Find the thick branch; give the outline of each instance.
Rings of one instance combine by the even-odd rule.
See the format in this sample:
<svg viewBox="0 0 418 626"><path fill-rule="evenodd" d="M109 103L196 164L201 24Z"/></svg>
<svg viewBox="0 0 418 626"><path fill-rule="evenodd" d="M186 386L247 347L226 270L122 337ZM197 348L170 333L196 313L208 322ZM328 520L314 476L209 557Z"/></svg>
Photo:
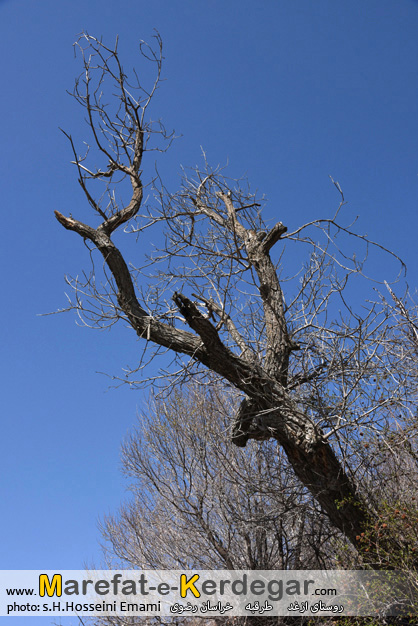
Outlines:
<svg viewBox="0 0 418 626"><path fill-rule="evenodd" d="M259 281L259 291L263 304L266 327L267 348L264 367L268 374L280 382L285 387L287 383L287 379L289 356L293 346L288 336L283 303L283 297L280 285L274 265L271 260L268 251L286 230L285 226L280 222L274 226L264 239L258 238L255 231L245 228L239 221L231 198L228 194L218 193L225 205L229 216L232 229L244 243L247 251L248 259L256 271Z"/></svg>
<svg viewBox="0 0 418 626"><path fill-rule="evenodd" d="M137 213L141 205L143 194L143 188L139 181L133 176L132 177L133 193L131 201L128 205L106 220L101 225L98 230L102 229L105 234L109 235L116 230L119 226L133 218Z"/></svg>
<svg viewBox="0 0 418 626"><path fill-rule="evenodd" d="M265 253L268 253L271 248L281 237L287 231L287 227L282 224L282 222L278 222L268 233L264 239L262 245L262 247Z"/></svg>
<svg viewBox="0 0 418 626"><path fill-rule="evenodd" d="M60 212L55 211L56 218L66 229L71 230L93 242L101 253L115 280L118 290L117 297L119 305L130 321L132 326L137 333L139 337L152 341L163 347L171 349L177 352L189 355L195 355L199 350L201 343L195 335L186 331L180 330L156 320L140 305L137 299L131 275L122 254L100 227L96 230L72 218L65 217Z"/></svg>

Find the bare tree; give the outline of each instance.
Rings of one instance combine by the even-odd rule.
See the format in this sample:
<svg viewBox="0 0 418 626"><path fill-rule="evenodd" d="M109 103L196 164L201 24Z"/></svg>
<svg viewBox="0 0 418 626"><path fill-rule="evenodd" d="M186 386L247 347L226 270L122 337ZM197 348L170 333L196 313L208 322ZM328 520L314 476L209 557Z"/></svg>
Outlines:
<svg viewBox="0 0 418 626"><path fill-rule="evenodd" d="M230 416L238 406L239 398L230 391L226 393L221 383L214 378L209 386L195 383L186 387L176 386L166 398L153 397L139 417L137 427L123 445L122 458L124 472L130 481L130 498L115 515L106 517L102 524L102 533L107 543L103 546L106 566L116 569L322 569L336 562L331 550L332 539L337 546L337 532L333 530L310 494L299 482L275 442L251 443L243 450L229 444ZM277 617L152 618L113 616L95 618L90 621L97 626L133 626L140 623L192 626L204 623L208 626L279 626L290 622L295 626L302 626L306 620Z"/></svg>
<svg viewBox="0 0 418 626"><path fill-rule="evenodd" d="M339 221L344 198L338 183L333 181L339 194L339 205L332 219L316 219L290 232L281 221L269 226L262 221L261 203L244 181L227 179L220 168L211 169L207 163L184 173L180 191L170 194L157 173L148 185L152 200L144 203L143 158L147 151L166 149L172 138L160 121L153 121L148 111L161 77L162 47L158 34L154 48L141 44L142 55L156 68L155 82L147 88L134 73L134 81L129 81L120 62L117 46L110 48L92 36L83 34L76 45L83 63L83 73L76 82L73 96L84 108L91 137L86 153L80 156L71 135L66 133L71 144L79 182L96 219L95 227L55 211L58 222L81 237L89 249L93 266L84 281L68 279L76 294L68 308L75 308L86 324L100 329L120 321L127 323L143 341L148 357L139 363L138 370L159 353L173 355L172 381L184 381L209 371L242 393L241 405L231 423L232 442L243 448L249 439L278 441L298 478L325 511L334 526L357 546L362 532L374 522L376 512L360 491L365 477L363 432L384 433L394 409L406 415L412 411L404 381L394 375L391 353L393 346L392 312L377 294L356 312L350 306L350 294L364 288L366 259L370 249L387 252ZM149 228L164 229L164 244L138 264L129 263L111 237L123 228L141 242L150 241ZM293 272L295 249L302 262ZM96 264L97 253L102 256L103 266ZM129 384L137 384L132 371Z"/></svg>
<svg viewBox="0 0 418 626"><path fill-rule="evenodd" d="M106 518L102 526L103 533L110 546L106 551L108 564L115 568L128 566L133 569L280 569L325 569L335 562L335 552L331 552L331 540L335 535L310 494L296 479L284 456L273 442L249 445L244 452L228 443L229 418L236 402L214 381L210 391L200 386L174 390L167 399L154 399L141 415L138 426L124 446L122 456L124 471L130 479L132 499L120 509L117 515Z"/></svg>

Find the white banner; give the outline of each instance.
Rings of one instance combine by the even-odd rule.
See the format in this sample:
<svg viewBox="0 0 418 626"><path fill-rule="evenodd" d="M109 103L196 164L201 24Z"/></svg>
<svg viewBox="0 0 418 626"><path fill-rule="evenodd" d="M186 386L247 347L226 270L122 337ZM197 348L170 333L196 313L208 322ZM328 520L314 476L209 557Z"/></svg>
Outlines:
<svg viewBox="0 0 418 626"><path fill-rule="evenodd" d="M416 614L418 603L416 581L408 579L399 572L298 570L291 571L269 570L154 571L114 570L72 571L0 570L0 616L117 616L156 616L187 617L193 615L202 617L229 616L284 616L315 615L376 616Z"/></svg>

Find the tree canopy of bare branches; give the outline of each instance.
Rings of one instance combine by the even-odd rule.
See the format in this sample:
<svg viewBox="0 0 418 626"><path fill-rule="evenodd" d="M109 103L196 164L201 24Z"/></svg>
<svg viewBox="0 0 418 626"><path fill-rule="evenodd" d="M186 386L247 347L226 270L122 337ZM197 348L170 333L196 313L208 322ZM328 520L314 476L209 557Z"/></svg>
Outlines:
<svg viewBox="0 0 418 626"><path fill-rule="evenodd" d="M364 458L364 433L383 433L395 411L402 421L411 415L411 370L394 367L394 348L399 342L399 325L392 313L397 308L373 289L359 311L350 305L350 294L366 281L367 255L372 248L396 261L395 256L354 231L354 226L341 221L345 202L339 183L333 181L339 198L334 216L326 219L316 219L289 232L286 223L286 209L278 222L266 225L262 216L262 202L244 180L229 180L221 168L211 168L203 157L203 166L184 171L180 190L170 194L157 174L144 182L145 153L166 150L173 136L149 113L153 97L160 84L163 46L157 34L154 47L141 43L142 60L155 68L155 81L147 87L135 73L130 80L122 67L117 46L109 47L96 38L83 33L76 45L84 70L76 82L73 97L84 109L89 134L86 152L80 155L73 139L67 132L80 186L93 213L88 222L54 211L60 225L78 234L90 250L93 267L84 280L68 279L76 293L68 308L75 308L86 324L101 328L122 321L129 325L143 343L149 360L140 359L139 368L159 353L173 355L172 381L185 381L209 373L241 393L241 405L231 421L231 440L240 448L250 440L275 439L285 453L295 473L329 517L333 525L356 546L360 535L374 520L375 512L362 494L361 484L368 476ZM139 264L127 259L112 237L122 230L138 239L139 250L154 236L161 244ZM296 271L286 264L286 254L295 249L301 261ZM152 199L144 201L145 191Z"/></svg>
<svg viewBox="0 0 418 626"><path fill-rule="evenodd" d="M104 535L112 548L107 551L110 566L146 569L324 569L333 559L329 546L335 533L318 512L318 507L291 471L282 453L271 443L249 445L244 452L231 445L225 435L229 428L229 418L236 401L214 382L210 390L196 385L187 388L174 390L166 400L155 398L141 415L138 426L123 446L123 468L130 481L131 498L116 515L106 518L103 524Z"/></svg>

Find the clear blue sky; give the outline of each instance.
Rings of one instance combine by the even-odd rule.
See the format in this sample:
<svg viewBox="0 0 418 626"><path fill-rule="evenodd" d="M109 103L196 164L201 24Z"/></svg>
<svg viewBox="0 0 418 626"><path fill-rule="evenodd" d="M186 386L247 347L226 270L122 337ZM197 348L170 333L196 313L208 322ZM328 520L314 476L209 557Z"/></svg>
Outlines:
<svg viewBox="0 0 418 626"><path fill-rule="evenodd" d="M342 184L351 214L360 216L359 229L401 254L410 267L408 282L415 287L418 283L417 256L418 204L418 1L407 0L127 0L118 3L107 0L0 0L1 98L2 309L1 325L2 435L0 441L1 482L0 569L77 569L100 559L98 518L116 509L124 497L126 486L120 474L119 445L132 425L145 394L122 389L108 391L108 380L95 372L119 373L127 363L134 364L140 349L125 331L99 334L77 326L72 314L40 318L38 314L65 306L63 275L82 270L80 239L60 227L53 217L53 209L78 216L86 207L76 184L68 146L58 127L78 134L81 124L80 112L66 93L80 69L71 46L82 28L113 43L117 33L126 70L138 63L137 41L151 39L155 27L163 37L165 54L164 83L156 99L153 113L182 135L162 162L169 186L174 190L180 166L196 164L203 146L212 164L230 162L231 174L247 174L252 184L269 198L267 215L292 227L315 217L331 215L339 199L327 176L331 175ZM17 618L14 623L29 623L28 619Z"/></svg>

